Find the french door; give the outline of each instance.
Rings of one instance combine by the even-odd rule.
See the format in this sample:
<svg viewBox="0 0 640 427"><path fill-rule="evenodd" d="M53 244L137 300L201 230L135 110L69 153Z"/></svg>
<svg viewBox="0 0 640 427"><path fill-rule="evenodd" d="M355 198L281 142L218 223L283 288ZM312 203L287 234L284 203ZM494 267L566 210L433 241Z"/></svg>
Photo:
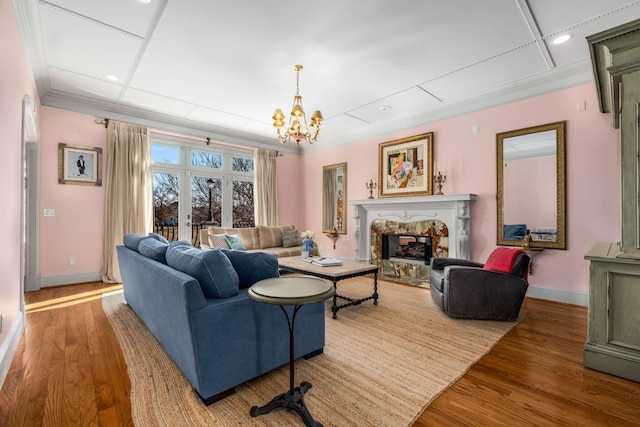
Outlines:
<svg viewBox="0 0 640 427"><path fill-rule="evenodd" d="M196 147L164 141L153 141L152 145L154 216L154 230L171 241L184 240L191 242L195 247L200 245L199 238L200 230L211 225L218 225L226 228L254 226L253 199L253 158L250 152L237 152L226 149Z"/></svg>

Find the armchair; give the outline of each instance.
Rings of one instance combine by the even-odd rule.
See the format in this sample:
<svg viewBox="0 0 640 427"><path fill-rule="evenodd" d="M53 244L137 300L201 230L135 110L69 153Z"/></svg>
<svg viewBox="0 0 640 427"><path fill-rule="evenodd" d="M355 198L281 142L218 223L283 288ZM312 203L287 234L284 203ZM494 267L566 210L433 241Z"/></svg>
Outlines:
<svg viewBox="0 0 640 427"><path fill-rule="evenodd" d="M494 250L485 264L454 258L432 258L430 265L430 292L433 300L449 317L489 320L503 320L512 321L517 318L528 286L527 277L530 258L522 249L501 247Z"/></svg>

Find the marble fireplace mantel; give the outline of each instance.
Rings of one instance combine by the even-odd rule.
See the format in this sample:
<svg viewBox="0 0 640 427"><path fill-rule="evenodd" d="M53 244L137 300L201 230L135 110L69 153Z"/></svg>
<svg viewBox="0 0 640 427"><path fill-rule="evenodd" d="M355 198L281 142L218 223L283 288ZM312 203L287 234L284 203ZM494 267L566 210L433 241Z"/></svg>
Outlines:
<svg viewBox="0 0 640 427"><path fill-rule="evenodd" d="M456 195L442 195L377 199L353 200L347 202L354 207L355 229L355 242L356 261L362 261L369 262L371 258L371 224L376 218L408 223L429 220L439 220L446 224L449 231L449 257L470 259L470 241L471 201L476 200L476 194L458 194Z"/></svg>

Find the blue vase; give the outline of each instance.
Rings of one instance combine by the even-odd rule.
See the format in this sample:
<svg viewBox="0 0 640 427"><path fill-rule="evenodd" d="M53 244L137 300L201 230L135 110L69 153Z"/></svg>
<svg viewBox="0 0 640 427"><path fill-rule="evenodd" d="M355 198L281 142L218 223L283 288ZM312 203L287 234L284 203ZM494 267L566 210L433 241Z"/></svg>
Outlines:
<svg viewBox="0 0 640 427"><path fill-rule="evenodd" d="M314 244L313 240L309 238L305 238L302 242L302 250L310 253L312 252Z"/></svg>

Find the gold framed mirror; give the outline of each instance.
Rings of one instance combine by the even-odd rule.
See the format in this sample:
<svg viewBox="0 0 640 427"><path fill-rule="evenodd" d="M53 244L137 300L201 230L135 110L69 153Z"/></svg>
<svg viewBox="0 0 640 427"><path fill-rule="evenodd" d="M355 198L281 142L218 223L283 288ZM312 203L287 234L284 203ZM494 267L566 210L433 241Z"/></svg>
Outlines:
<svg viewBox="0 0 640 427"><path fill-rule="evenodd" d="M323 166L323 233L332 233L333 229L339 234L346 234L347 230L347 219L346 215L347 195L347 162Z"/></svg>
<svg viewBox="0 0 640 427"><path fill-rule="evenodd" d="M538 248L566 249L565 220L565 121L562 121L496 134L497 162L497 245L522 246L525 235L530 235L530 246Z"/></svg>

